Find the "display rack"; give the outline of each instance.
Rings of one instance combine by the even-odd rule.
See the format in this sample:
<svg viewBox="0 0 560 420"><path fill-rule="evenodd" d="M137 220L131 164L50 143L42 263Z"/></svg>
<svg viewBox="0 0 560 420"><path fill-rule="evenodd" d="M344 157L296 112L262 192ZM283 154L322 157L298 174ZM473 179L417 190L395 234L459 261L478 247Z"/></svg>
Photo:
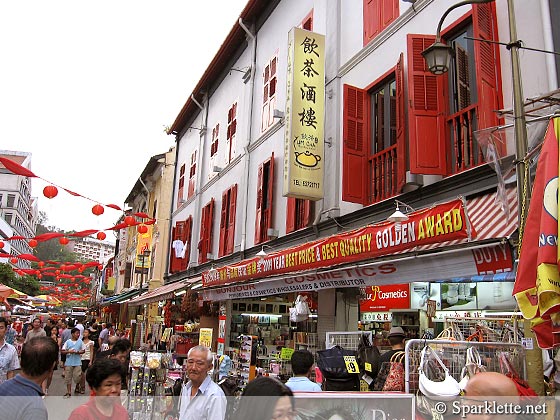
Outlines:
<svg viewBox="0 0 560 420"><path fill-rule="evenodd" d="M192 332L182 331L175 331L175 333L178 337L175 344L175 353L177 357L187 357L187 354L190 349L198 344L199 336L199 331Z"/></svg>
<svg viewBox="0 0 560 420"><path fill-rule="evenodd" d="M360 340L362 334L366 335L370 342L372 342L372 331L356 331L352 332L326 332L326 348L330 348L337 345L345 349L353 350L357 350Z"/></svg>
<svg viewBox="0 0 560 420"><path fill-rule="evenodd" d="M171 353L162 353L152 352L136 351L131 353L131 358L129 370L130 378L128 386L129 394L127 409L132 420L158 420L163 419L167 410L166 389L169 386L166 383L168 375L168 369L171 359Z"/></svg>
<svg viewBox="0 0 560 420"><path fill-rule="evenodd" d="M240 335L238 338L238 350L233 354L232 363L234 372L238 379L239 388L244 389L248 382L254 378L255 374L255 367L253 353L253 345L256 337L249 335Z"/></svg>

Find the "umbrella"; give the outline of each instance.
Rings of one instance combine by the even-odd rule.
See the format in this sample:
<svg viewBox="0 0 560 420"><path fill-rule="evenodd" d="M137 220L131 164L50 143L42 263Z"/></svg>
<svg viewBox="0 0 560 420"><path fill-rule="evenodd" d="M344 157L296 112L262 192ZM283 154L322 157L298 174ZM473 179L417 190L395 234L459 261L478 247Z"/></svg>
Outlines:
<svg viewBox="0 0 560 420"><path fill-rule="evenodd" d="M37 298L44 299L45 302L47 302L48 306L58 306L62 305L62 302L60 300L53 296L47 295L38 295Z"/></svg>
<svg viewBox="0 0 560 420"><path fill-rule="evenodd" d="M0 284L0 297L5 298L9 297L10 296L14 293L14 290L2 284Z"/></svg>
<svg viewBox="0 0 560 420"><path fill-rule="evenodd" d="M27 297L27 294L24 293L19 291L16 289L12 288L12 294L7 297L18 298L23 298Z"/></svg>

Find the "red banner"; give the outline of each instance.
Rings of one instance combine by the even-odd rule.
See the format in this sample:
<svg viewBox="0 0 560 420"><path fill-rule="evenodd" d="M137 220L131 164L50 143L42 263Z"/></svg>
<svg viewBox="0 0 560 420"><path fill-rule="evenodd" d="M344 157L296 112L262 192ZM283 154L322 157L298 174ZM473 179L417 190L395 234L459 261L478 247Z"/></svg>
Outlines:
<svg viewBox="0 0 560 420"><path fill-rule="evenodd" d="M394 309L410 309L410 295L409 284L394 284L396 285L377 286L373 286L365 288L365 298L360 300L360 312L371 312L388 311Z"/></svg>
<svg viewBox="0 0 560 420"><path fill-rule="evenodd" d="M328 267L365 260L408 250L422 245L469 238L468 225L462 200L458 199L453 201L408 214L409 219L397 228L396 223L384 222L310 242L269 254L261 260L258 256L239 263L218 268L202 274L203 287L222 285L282 274ZM471 231L473 237L477 234Z"/></svg>

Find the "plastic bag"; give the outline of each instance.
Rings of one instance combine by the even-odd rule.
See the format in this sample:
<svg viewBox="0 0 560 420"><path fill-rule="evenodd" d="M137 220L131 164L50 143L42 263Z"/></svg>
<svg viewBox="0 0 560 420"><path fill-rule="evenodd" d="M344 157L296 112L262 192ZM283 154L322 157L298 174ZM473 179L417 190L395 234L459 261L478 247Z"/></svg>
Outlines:
<svg viewBox="0 0 560 420"><path fill-rule="evenodd" d="M298 295L294 303L294 307L290 308L290 320L293 322L300 322L304 321L308 319L311 313L309 309L308 305L306 301L307 297L302 296Z"/></svg>

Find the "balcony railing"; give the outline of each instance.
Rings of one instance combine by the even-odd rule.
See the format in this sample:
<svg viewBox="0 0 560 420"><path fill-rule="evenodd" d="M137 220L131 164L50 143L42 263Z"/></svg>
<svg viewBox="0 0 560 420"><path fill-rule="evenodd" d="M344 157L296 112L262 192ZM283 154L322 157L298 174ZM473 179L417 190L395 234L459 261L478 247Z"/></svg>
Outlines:
<svg viewBox="0 0 560 420"><path fill-rule="evenodd" d="M372 156L368 160L368 171L370 182L370 187L368 194L369 203L374 203L389 198L398 194L397 187L397 146L395 144Z"/></svg>
<svg viewBox="0 0 560 420"><path fill-rule="evenodd" d="M477 104L467 107L447 118L447 123L450 136L451 152L451 174L455 174L474 167L483 162L482 153L476 141L473 133L476 129L476 124Z"/></svg>

